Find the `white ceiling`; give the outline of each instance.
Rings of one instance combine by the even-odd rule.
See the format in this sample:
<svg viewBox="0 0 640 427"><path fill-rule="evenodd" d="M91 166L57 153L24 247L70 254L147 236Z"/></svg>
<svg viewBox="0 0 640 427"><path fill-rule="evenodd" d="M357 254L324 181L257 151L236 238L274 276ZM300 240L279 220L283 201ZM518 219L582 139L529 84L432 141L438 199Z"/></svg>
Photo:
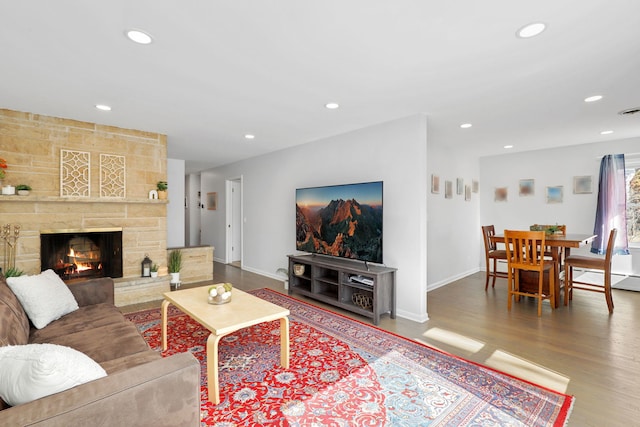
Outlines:
<svg viewBox="0 0 640 427"><path fill-rule="evenodd" d="M512 144L519 151L640 136L640 114L620 117L619 110L640 106L640 0L438 0L173 0L55 0L0 0L0 107L167 134L170 158L187 160L187 172L212 167L418 113L428 114L430 142L486 155L504 153L504 144ZM549 28L537 38L519 39L514 35L519 27L534 21L544 21ZM154 36L154 42L146 46L131 43L124 35L125 28L140 28ZM589 105L582 99L598 93L605 98ZM100 112L93 107L100 102L112 106L111 112ZM342 106L330 111L323 105L334 100ZM460 129L460 123L474 123L471 129ZM255 140L244 140L246 133L255 134ZM614 130L612 135L600 135L602 130Z"/></svg>

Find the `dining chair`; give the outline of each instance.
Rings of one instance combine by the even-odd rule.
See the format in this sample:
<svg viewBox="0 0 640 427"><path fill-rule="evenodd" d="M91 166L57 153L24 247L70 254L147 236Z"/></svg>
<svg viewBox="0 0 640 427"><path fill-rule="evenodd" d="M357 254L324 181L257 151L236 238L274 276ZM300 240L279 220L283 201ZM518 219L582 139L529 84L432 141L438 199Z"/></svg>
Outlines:
<svg viewBox="0 0 640 427"><path fill-rule="evenodd" d="M610 315L613 313L614 305L612 297L611 284L611 265L613 250L617 233L617 229L613 228L610 232L605 256L603 257L572 255L566 257L564 261L565 265L564 269L565 273L565 285L564 304L568 306L568 301L572 299L573 295L573 289L580 289L595 292L604 293ZM602 271L604 276L604 283L598 283L574 280L574 267L590 270L595 270Z"/></svg>
<svg viewBox="0 0 640 427"><path fill-rule="evenodd" d="M487 226L482 226L485 250L486 270L486 278L485 289L487 291L490 277L493 277L492 287L495 287L495 282L497 277L504 278L508 277L506 272L497 271L497 260L507 260L506 251L502 249L498 249L496 244L491 237L495 235L495 229L494 225L489 225ZM493 265L492 269L490 268L491 260Z"/></svg>
<svg viewBox="0 0 640 427"><path fill-rule="evenodd" d="M512 302L514 298L518 301L521 296L535 297L538 301L538 316L542 315L542 303L543 299L549 299L552 308L555 308L555 287L554 262L545 261L544 251L545 247L545 231L531 231L505 230L505 249L507 254L509 291L508 292L508 310L511 310ZM526 289L520 287L521 275L527 271L537 275L538 286ZM548 286L544 287L546 277L548 277Z"/></svg>

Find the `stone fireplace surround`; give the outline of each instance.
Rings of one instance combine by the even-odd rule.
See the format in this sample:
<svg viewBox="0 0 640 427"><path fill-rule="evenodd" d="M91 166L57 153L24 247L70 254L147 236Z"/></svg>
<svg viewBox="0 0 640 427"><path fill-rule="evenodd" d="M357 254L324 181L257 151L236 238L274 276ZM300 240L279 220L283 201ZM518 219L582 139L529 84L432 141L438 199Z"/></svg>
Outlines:
<svg viewBox="0 0 640 427"><path fill-rule="evenodd" d="M116 279L116 304L121 305L152 300L161 298L162 293L170 289L166 266L166 200L149 200L148 191L155 189L157 181L166 180L166 136L155 133L111 127L97 124L16 111L0 109L0 157L6 159L8 167L4 185L28 184L33 188L29 196L0 196L0 224L20 224L20 234L16 250L16 267L31 275L40 272L40 231L48 229L122 228L123 279ZM88 197L60 197L60 156L61 150L74 150L90 153L90 193ZM99 197L100 170L97 163L101 154L125 156L126 162L126 197L120 198ZM140 266L146 254L160 266L160 278L140 278ZM0 266L5 266L4 251L0 247Z"/></svg>

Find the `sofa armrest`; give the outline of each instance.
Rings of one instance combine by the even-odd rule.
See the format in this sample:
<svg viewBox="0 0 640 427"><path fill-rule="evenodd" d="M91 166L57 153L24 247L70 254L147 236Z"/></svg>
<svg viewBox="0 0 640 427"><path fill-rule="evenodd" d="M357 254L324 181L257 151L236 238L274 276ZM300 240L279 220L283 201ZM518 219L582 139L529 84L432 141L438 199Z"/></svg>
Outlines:
<svg viewBox="0 0 640 427"><path fill-rule="evenodd" d="M107 303L114 304L114 281L110 278L97 278L87 280L67 283L79 306L85 306L103 303Z"/></svg>
<svg viewBox="0 0 640 427"><path fill-rule="evenodd" d="M40 425L50 427L60 427L97 425L102 426L200 426L200 364L190 352L177 354L137 366L47 397L0 411L0 426L13 426Z"/></svg>

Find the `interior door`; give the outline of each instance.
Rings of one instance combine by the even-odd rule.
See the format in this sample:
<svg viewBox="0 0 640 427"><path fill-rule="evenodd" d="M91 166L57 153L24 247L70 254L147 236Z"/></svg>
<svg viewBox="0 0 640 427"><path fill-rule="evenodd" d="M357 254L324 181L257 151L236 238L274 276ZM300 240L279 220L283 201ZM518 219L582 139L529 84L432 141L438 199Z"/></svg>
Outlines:
<svg viewBox="0 0 640 427"><path fill-rule="evenodd" d="M242 258L242 204L241 183L238 179L231 182L232 207L230 227L231 229L231 240L232 244L231 251L231 262L241 262Z"/></svg>

